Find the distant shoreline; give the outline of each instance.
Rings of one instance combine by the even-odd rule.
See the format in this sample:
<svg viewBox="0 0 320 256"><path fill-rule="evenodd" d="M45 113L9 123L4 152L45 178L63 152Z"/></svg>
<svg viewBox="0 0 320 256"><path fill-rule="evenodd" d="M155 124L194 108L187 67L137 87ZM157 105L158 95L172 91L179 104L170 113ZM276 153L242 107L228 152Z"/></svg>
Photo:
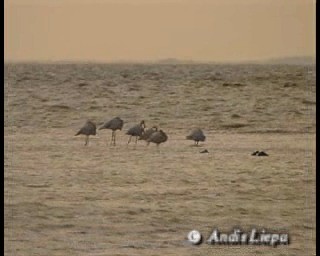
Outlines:
<svg viewBox="0 0 320 256"><path fill-rule="evenodd" d="M148 65L153 64L158 65L162 64L167 65L207 65L205 64L214 65L239 65L261 64L263 65L268 64L295 65L316 65L316 58L313 56L292 56L290 57L281 57L256 60L229 61L207 61L187 59L167 58L151 60L116 60L112 61L104 60L106 61L94 60L32 60L4 60L4 64L14 63L51 64L146 64Z"/></svg>

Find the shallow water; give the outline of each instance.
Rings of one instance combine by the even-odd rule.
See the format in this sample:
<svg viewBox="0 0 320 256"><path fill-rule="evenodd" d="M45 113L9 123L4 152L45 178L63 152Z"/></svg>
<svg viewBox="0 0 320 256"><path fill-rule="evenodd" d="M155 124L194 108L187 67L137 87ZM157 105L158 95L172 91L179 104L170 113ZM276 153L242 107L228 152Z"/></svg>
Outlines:
<svg viewBox="0 0 320 256"><path fill-rule="evenodd" d="M315 66L241 65L129 65L77 64L53 65L35 64L16 65L5 65L5 87L7 95L7 101L6 110L11 110L12 118L7 118L5 126L65 127L76 128L88 119L101 123L117 115L125 119L125 129L143 118L151 125L156 124L166 129L179 130L188 130L192 127L200 126L207 130L233 130L239 132L315 132Z"/></svg>
<svg viewBox="0 0 320 256"><path fill-rule="evenodd" d="M239 65L191 65L41 64L6 64L5 69L5 197L5 255L207 255L214 254L233 255L241 253L248 255L315 255L315 68L311 66ZM194 248L185 242L189 230L197 229L207 236L214 227L226 232L230 231L235 225L247 230L252 226L288 232L291 239L290 245L273 248L266 246L224 246L202 245ZM144 141L127 145L126 129L145 119L148 128L156 124L168 134L169 140L157 149L154 145L146 146ZM100 125L115 116L120 116L125 122L124 129L117 132L117 147L110 146L111 130L103 130L90 138L89 146L84 148L84 138L73 136L88 118ZM184 138L191 129L200 126L208 138L198 148ZM265 150L269 157L255 157L250 154L256 150ZM199 154L202 149L207 149L209 154Z"/></svg>

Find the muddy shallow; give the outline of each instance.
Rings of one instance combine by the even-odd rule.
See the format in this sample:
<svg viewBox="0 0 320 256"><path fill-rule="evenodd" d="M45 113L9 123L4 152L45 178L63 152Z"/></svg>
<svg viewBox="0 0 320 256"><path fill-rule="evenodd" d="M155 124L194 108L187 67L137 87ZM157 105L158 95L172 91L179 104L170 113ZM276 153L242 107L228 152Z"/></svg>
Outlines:
<svg viewBox="0 0 320 256"><path fill-rule="evenodd" d="M5 255L231 255L243 253L247 255L315 255L315 68L310 66L184 65L74 65L12 64L5 66L5 167L4 179L5 249ZM204 244L196 248L185 241L189 230L197 229L207 238L214 227L226 232L236 226L248 231L253 227L289 232L290 245L273 248L266 246L221 246ZM170 137L158 150L155 145L146 146L143 141L127 146L126 130L141 120L145 120L148 127L158 124ZM125 120L124 130L117 132L117 146L110 146L111 130L103 130L90 138L89 146L84 147L84 138L73 136L88 118L99 124L117 115ZM184 138L191 129L198 126L204 130L207 138L198 148ZM256 150L265 150L269 157L250 156ZM208 154L199 154L204 149L209 150Z"/></svg>

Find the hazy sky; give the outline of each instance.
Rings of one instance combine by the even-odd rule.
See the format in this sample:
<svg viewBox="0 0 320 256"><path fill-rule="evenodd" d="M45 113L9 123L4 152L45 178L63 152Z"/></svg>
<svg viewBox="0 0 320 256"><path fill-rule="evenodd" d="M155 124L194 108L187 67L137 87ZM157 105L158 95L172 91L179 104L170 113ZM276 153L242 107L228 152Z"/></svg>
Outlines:
<svg viewBox="0 0 320 256"><path fill-rule="evenodd" d="M289 56L315 55L315 0L132 0L5 0L4 48L5 60L90 60L94 61L145 60L154 60L166 58L174 58L205 61L232 61L251 60Z"/></svg>

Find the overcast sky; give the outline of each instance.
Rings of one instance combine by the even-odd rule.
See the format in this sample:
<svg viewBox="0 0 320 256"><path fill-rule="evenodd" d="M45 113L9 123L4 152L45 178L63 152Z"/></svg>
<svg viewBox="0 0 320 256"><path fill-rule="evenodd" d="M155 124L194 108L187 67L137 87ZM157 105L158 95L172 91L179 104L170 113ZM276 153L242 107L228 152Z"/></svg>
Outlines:
<svg viewBox="0 0 320 256"><path fill-rule="evenodd" d="M291 56L315 56L315 0L5 0L5 9L4 42L5 60L34 60L43 61L66 60L99 61L114 61L125 60L132 61L155 60L167 58L173 58L200 61L238 61L255 60Z"/></svg>

